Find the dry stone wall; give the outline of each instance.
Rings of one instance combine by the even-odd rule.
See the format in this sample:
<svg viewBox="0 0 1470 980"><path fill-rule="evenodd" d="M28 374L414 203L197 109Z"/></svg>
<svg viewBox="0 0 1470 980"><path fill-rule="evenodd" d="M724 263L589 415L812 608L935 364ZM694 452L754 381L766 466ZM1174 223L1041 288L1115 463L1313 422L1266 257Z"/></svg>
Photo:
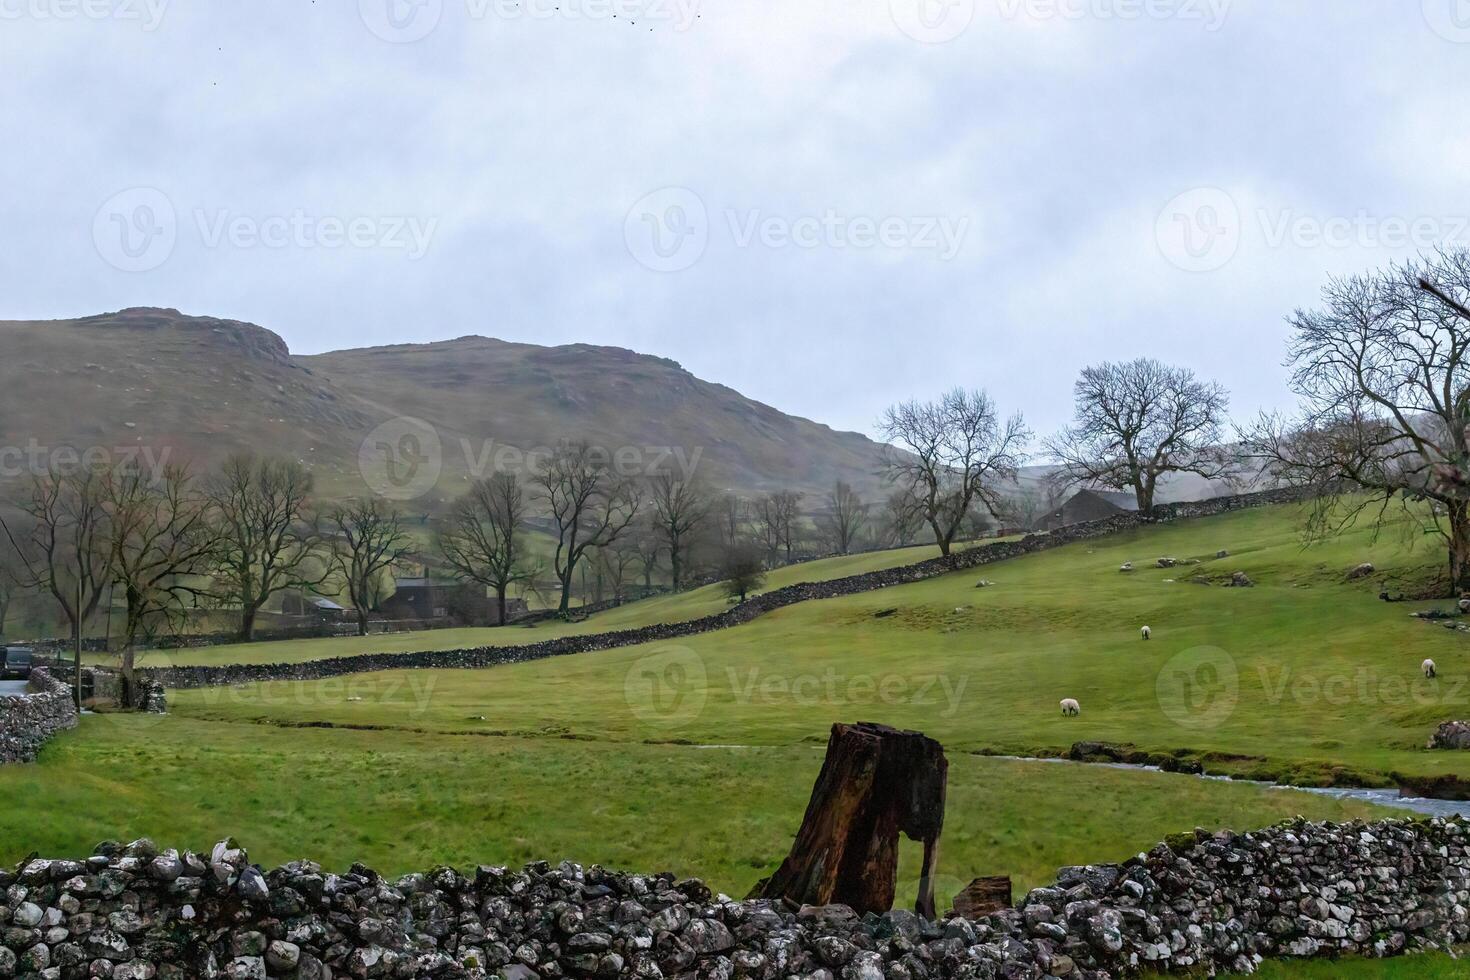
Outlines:
<svg viewBox="0 0 1470 980"><path fill-rule="evenodd" d="M74 701L68 688L43 668L34 668L31 672L26 696L0 697L0 763L29 762L34 760L42 745L57 732L77 726L77 713Z"/></svg>
<svg viewBox="0 0 1470 980"><path fill-rule="evenodd" d="M824 582L801 583L763 593L727 611L690 621L557 639L525 645L386 654L369 654L317 660L302 663L158 668L143 672L168 688L194 688L274 680L310 680L371 671L422 668L464 669L485 667L676 639L740 625L771 611L802 602L844 596L925 580L1155 523L1217 515L1231 511L1303 500L1306 494L1298 489L1281 489L1198 502L1161 505L1148 518L1129 512L1102 520L1065 526L1049 533L976 546L949 556Z"/></svg>
<svg viewBox="0 0 1470 980"><path fill-rule="evenodd" d="M87 860L30 860L0 875L0 975L141 980L148 978L458 978L646 980L779 980L993 980L1106 980L1150 970L1190 972L1249 971L1270 957L1392 956L1470 939L1470 827L1440 820L1336 825L1299 822L1251 834L1186 834L1123 863L1063 869L1054 885L1034 890L1017 906L983 918L927 921L905 911L859 917L844 906L794 908L770 901L732 901L696 881L539 862L518 871L483 866L466 873L446 867L389 880L360 865L334 875L307 861L263 872L230 840L206 854L160 850L149 841L103 845Z"/></svg>

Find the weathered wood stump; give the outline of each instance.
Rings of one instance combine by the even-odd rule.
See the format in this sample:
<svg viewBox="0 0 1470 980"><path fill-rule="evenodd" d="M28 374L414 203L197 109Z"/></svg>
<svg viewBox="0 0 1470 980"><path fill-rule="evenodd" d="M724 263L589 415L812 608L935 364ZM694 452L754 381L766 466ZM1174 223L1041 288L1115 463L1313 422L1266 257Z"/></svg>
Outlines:
<svg viewBox="0 0 1470 980"><path fill-rule="evenodd" d="M965 918L980 918L998 911L1012 907L1012 880L1005 876L976 878L952 899L954 911Z"/></svg>
<svg viewBox="0 0 1470 980"><path fill-rule="evenodd" d="M927 918L935 918L933 876L944 815L948 765L941 744L923 735L870 723L849 724L834 724L825 759L792 849L775 874L757 884L750 897L781 898L802 905L846 904L861 913L889 911L894 901L900 832L923 844L924 852L916 911Z"/></svg>

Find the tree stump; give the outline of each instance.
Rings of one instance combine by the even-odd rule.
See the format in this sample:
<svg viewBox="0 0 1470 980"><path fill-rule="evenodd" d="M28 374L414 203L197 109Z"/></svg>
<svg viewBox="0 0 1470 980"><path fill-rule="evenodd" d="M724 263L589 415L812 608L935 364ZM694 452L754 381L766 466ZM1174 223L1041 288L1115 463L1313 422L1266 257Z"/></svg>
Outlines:
<svg viewBox="0 0 1470 980"><path fill-rule="evenodd" d="M927 918L935 918L933 875L944 815L948 765L941 744L923 735L872 723L834 724L825 759L792 849L775 874L757 884L750 898L780 898L808 905L846 904L859 913L884 913L893 907L900 832L925 845L916 911Z"/></svg>
<svg viewBox="0 0 1470 980"><path fill-rule="evenodd" d="M952 900L954 911L963 917L973 919L980 918L998 911L1012 907L1012 881L1008 876L976 878Z"/></svg>

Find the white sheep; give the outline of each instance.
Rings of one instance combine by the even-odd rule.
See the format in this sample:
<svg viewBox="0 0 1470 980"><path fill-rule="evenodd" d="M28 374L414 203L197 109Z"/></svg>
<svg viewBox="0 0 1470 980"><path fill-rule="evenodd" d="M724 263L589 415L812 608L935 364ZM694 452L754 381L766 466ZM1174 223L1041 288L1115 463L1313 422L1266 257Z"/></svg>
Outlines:
<svg viewBox="0 0 1470 980"><path fill-rule="evenodd" d="M1146 641L1151 639L1151 628L1146 625L1142 627L1141 632L1142 639Z"/></svg>
<svg viewBox="0 0 1470 980"><path fill-rule="evenodd" d="M1421 663L1421 668L1426 678L1433 679L1437 676L1437 668L1435 662L1431 659L1426 659Z"/></svg>
<svg viewBox="0 0 1470 980"><path fill-rule="evenodd" d="M1063 716L1075 716L1080 715L1080 706L1078 701L1072 698L1068 698L1060 701L1061 712Z"/></svg>

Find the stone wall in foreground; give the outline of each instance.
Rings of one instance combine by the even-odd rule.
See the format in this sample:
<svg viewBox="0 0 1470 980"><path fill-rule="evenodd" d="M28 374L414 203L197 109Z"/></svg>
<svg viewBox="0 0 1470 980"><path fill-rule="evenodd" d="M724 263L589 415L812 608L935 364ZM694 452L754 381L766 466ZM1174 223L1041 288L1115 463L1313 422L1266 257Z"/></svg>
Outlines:
<svg viewBox="0 0 1470 980"><path fill-rule="evenodd" d="M57 732L76 727L79 719L70 689L43 668L38 667L31 670L27 695L14 697L0 697L0 763L32 762L43 744Z"/></svg>
<svg viewBox="0 0 1470 980"><path fill-rule="evenodd" d="M797 584L763 593L724 612L691 621L555 639L532 644L433 651L417 653L368 654L287 664L170 667L141 671L169 688L194 688L272 680L311 680L371 671L418 668L466 669L479 668L682 638L740 625L768 612L802 602L856 594L929 579L1155 523L1217 515L1235 510L1300 501L1307 495L1296 489L1280 489L1205 501L1160 505L1148 519L1129 512L1102 520L1065 526L1049 533L1028 535L1020 540L979 545L954 554L909 565L822 582Z"/></svg>
<svg viewBox="0 0 1470 980"><path fill-rule="evenodd" d="M149 841L102 846L87 860L29 860L16 872L0 871L0 976L151 978L503 977L509 980L555 978L883 980L1113 978L1146 970L1251 972L1263 959L1282 957L1390 956L1470 939L1470 860L1465 823L1437 821L1334 825L1299 822L1248 835L1192 833L1121 864L1063 869L1055 885L1032 891L1017 907L980 919L922 920L904 910L859 918L843 906L795 909L767 901L732 902L697 881L541 863L515 872L487 866L465 873L445 867L388 881L359 864L339 875L302 861L263 873L229 840L205 854L161 852Z"/></svg>

